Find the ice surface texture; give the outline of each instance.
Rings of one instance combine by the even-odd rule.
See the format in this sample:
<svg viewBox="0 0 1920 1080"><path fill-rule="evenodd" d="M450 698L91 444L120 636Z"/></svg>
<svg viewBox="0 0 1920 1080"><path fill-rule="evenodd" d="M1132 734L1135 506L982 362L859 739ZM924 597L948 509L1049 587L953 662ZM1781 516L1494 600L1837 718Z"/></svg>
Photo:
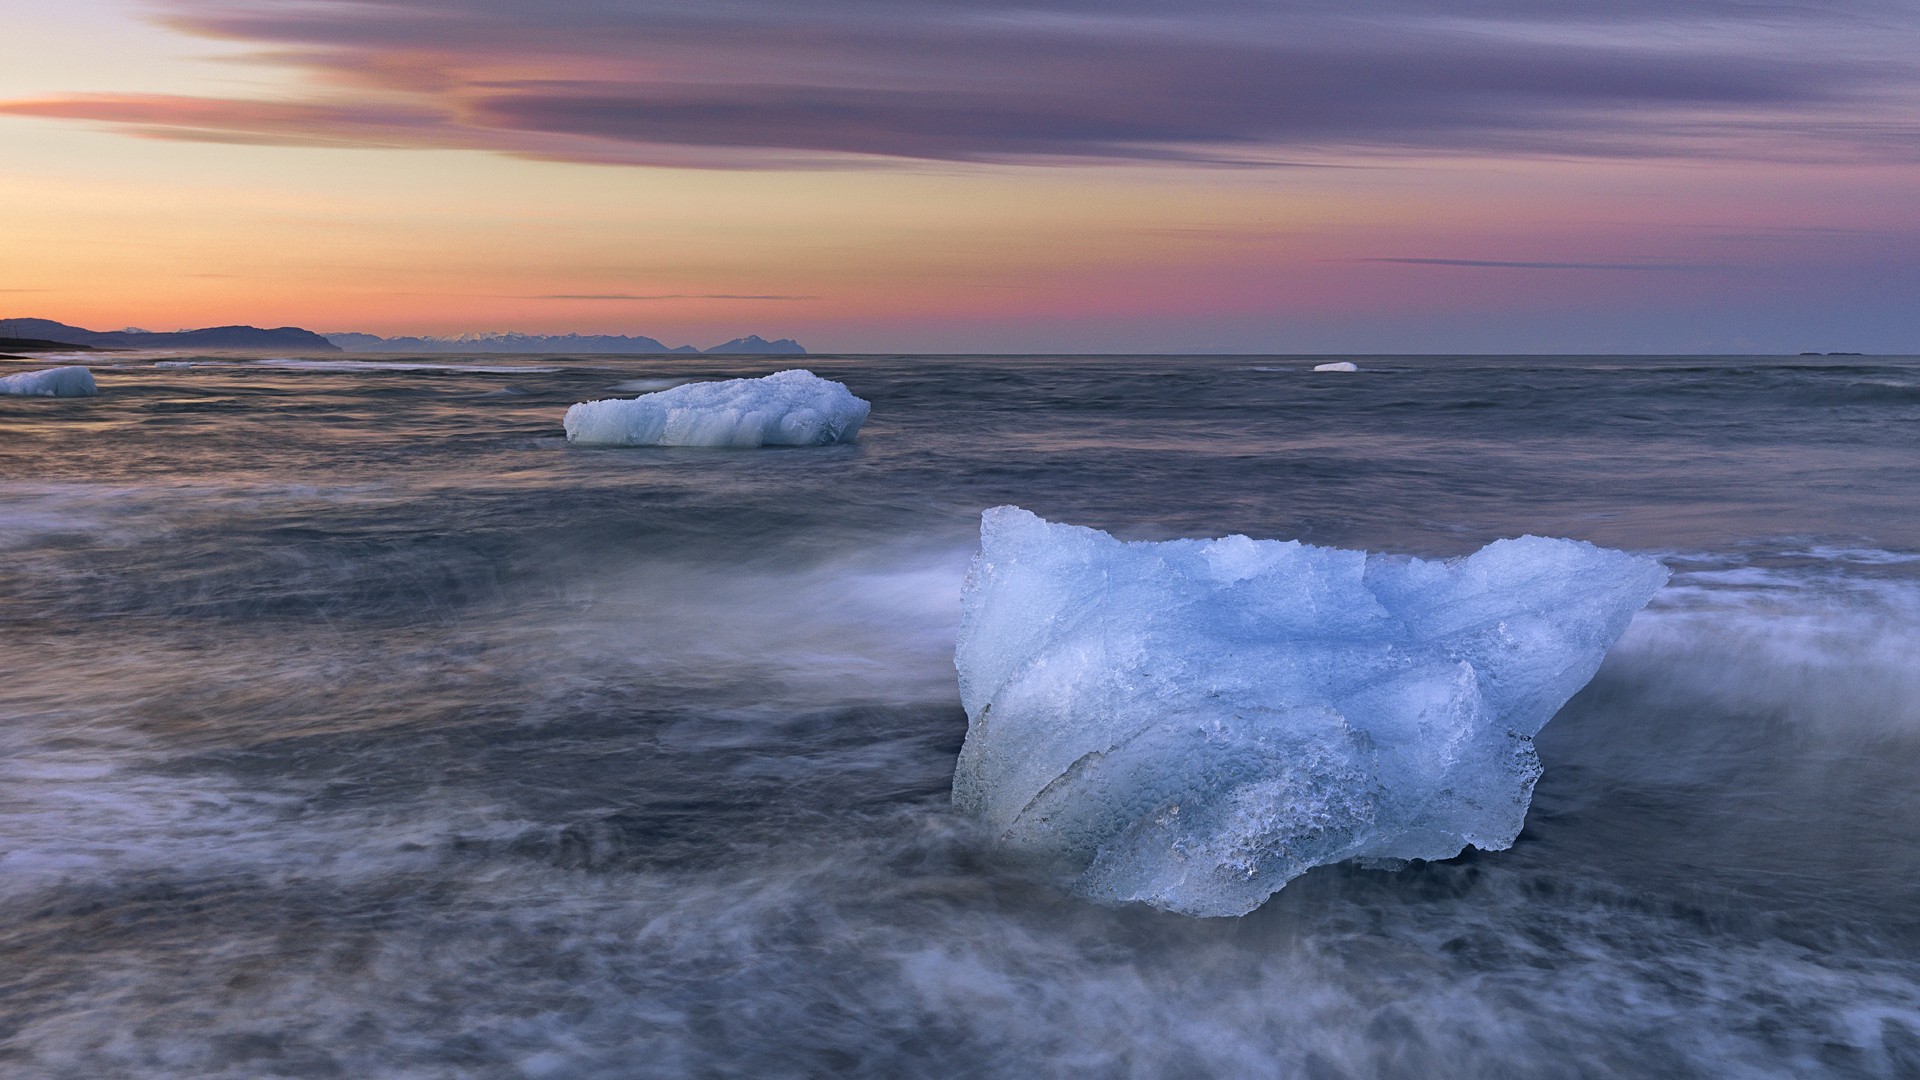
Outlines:
<svg viewBox="0 0 1920 1080"><path fill-rule="evenodd" d="M0 378L0 396L74 397L95 396L97 387L89 369L83 366L69 366L36 371L24 372Z"/></svg>
<svg viewBox="0 0 1920 1080"><path fill-rule="evenodd" d="M688 384L634 398L595 401L571 406L564 420L568 441L589 445L746 447L818 445L853 441L870 410L869 403L853 395L847 387L796 368L759 378Z"/></svg>
<svg viewBox="0 0 1920 1080"><path fill-rule="evenodd" d="M956 660L969 728L953 782L956 805L984 821L1005 847L1077 875L1076 891L1108 904L1135 901L1200 917L1244 914L1312 866L1359 858L1380 865L1510 847L1521 828L1540 767L1531 737L1592 676L1609 648L1669 575L1655 560L1575 541L1532 537L1498 541L1461 560L1433 561L1240 537L1125 543L1094 529L1051 523L1010 505L984 513L981 544L966 581Z"/></svg>

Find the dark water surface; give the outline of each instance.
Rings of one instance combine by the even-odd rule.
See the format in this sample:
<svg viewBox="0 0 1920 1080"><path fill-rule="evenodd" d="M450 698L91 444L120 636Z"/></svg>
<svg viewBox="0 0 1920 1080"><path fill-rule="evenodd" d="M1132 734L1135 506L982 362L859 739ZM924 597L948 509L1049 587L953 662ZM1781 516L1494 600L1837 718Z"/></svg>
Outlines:
<svg viewBox="0 0 1920 1080"><path fill-rule="evenodd" d="M808 357L875 405L857 446L759 451L569 449L559 422L568 403L789 366L709 357L292 363L125 356L95 362L98 399L0 401L0 1074L9 1077L1751 1077L1920 1075L1920 364L1912 359L1373 358L1356 374L1309 374L1310 359ZM1090 907L1006 867L946 799L964 723L950 666L959 587L981 508L1004 503L1137 539L1233 533L1440 555L1529 531L1656 553L1677 572L1589 685L1540 736L1546 774L1516 848L1392 873L1323 867L1238 921Z"/></svg>

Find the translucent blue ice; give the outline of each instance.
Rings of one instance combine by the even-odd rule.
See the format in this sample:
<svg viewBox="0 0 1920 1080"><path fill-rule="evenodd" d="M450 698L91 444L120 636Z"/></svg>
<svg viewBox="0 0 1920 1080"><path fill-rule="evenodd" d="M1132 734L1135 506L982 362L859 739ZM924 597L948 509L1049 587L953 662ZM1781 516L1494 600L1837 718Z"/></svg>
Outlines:
<svg viewBox="0 0 1920 1080"><path fill-rule="evenodd" d="M0 378L0 395L11 396L63 397L94 396L97 392L96 382L86 366L67 366L19 373Z"/></svg>
<svg viewBox="0 0 1920 1080"><path fill-rule="evenodd" d="M741 447L818 445L853 441L871 406L853 394L845 385L796 369L756 378L685 384L635 398L602 400L572 405L563 421L569 442L591 445Z"/></svg>
<svg viewBox="0 0 1920 1080"><path fill-rule="evenodd" d="M1530 536L1496 542L1463 559L1432 561L1244 537L1128 543L1089 528L1054 524L1010 505L983 514L981 546L967 578L956 659L969 728L954 780L955 804L984 821L1005 847L1076 875L1076 891L1103 903L1137 902L1201 917L1244 914L1311 867L1354 859L1381 865L1509 847L1520 831L1540 767L1532 737L1592 675L1633 616L1668 579L1654 560L1581 542Z"/></svg>

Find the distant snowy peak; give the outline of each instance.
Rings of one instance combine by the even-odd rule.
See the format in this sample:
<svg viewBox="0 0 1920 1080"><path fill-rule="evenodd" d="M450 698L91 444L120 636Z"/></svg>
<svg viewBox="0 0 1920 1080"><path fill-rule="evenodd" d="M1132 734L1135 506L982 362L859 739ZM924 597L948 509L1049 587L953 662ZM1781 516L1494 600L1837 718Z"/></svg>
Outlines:
<svg viewBox="0 0 1920 1080"><path fill-rule="evenodd" d="M444 336L409 336L385 338L370 334L342 332L324 335L332 344L347 352L420 353L475 352L508 353L640 354L745 354L806 355L806 350L792 339L766 340L757 335L738 338L704 351L693 346L670 347L651 337L618 335L533 335L516 332L483 332Z"/></svg>

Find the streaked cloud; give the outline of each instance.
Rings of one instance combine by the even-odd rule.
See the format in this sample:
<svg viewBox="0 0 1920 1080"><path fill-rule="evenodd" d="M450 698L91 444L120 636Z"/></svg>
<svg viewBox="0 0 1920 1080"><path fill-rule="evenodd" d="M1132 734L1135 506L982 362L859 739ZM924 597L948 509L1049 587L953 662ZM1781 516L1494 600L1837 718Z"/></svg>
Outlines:
<svg viewBox="0 0 1920 1080"><path fill-rule="evenodd" d="M109 123L130 134L168 139L291 145L328 145L410 147L483 145L478 140L464 136L439 113L426 109L362 102L335 103L233 100L162 94L95 94L0 102L0 113Z"/></svg>
<svg viewBox="0 0 1920 1080"><path fill-rule="evenodd" d="M142 137L310 145L461 147L578 162L756 167L858 165L890 161L1296 163L1401 155L1795 158L1803 160L1920 160L1920 65L1909 55L1920 17L1913 3L1866 3L1840 8L1763 0L1558 0L1386 0L1380 3L1098 0L822 0L804 5L772 0L553 0L538 4L500 0L160 0L165 23L186 32L254 47L258 60L299 72L307 92L284 101L138 94L49 96L0 104L0 112L98 122Z"/></svg>
<svg viewBox="0 0 1920 1080"><path fill-rule="evenodd" d="M1688 271L1724 269L1716 266L1680 263L1622 263L1588 262L1521 261L1419 257L1376 257L1354 260L1361 262L1429 266L1476 268L1568 270L1628 271Z"/></svg>
<svg viewBox="0 0 1920 1080"><path fill-rule="evenodd" d="M741 294L639 294L612 293L608 294L546 294L516 298L523 299L581 301L672 301L695 300L745 301L806 301L819 299L815 296L768 294L763 295Z"/></svg>

